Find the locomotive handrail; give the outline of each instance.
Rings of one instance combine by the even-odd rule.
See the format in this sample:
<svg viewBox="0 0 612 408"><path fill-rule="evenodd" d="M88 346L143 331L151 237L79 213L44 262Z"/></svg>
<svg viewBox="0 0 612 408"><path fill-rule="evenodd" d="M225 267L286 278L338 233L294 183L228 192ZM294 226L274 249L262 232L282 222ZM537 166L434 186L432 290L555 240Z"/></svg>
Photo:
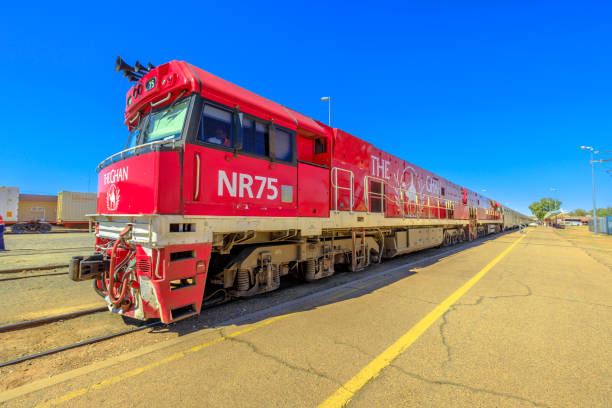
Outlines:
<svg viewBox="0 0 612 408"><path fill-rule="evenodd" d="M445 199L431 195L407 190L400 187L392 187L400 190L400 194L401 198L400 201L402 216L406 217L404 205L412 203L411 199L414 199L415 210L413 214L408 215L411 217L418 217L425 207L427 210L427 218L431 218L431 209L433 208L437 209L437 218L441 220L441 206L440 204L443 200L445 204L445 218L450 218L450 212L454 212L455 204L459 203L453 200ZM420 200L422 200L427 198L427 204L420 204ZM403 199L408 195L408 200ZM393 203L398 201L391 199ZM436 204L431 204L434 200Z"/></svg>
<svg viewBox="0 0 612 408"><path fill-rule="evenodd" d="M171 92L168 92L168 95L164 98L160 100L157 102L150 102L151 107L155 107L159 105L164 102L168 101L169 100L171 96Z"/></svg>
<svg viewBox="0 0 612 408"><path fill-rule="evenodd" d="M196 162L196 184L195 188L194 201L198 200L199 196L200 178L200 158L198 153L195 154Z"/></svg>
<svg viewBox="0 0 612 408"><path fill-rule="evenodd" d="M405 193L407 193L414 196L415 207L420 207L419 200L419 195L423 198L427 198L429 203L429 197L439 200L437 197L426 195L428 194L420 194L416 192L412 192L403 188L390 185L387 180L377 177L366 175L364 178L364 199L368 212L370 212L369 200L370 196L377 196L399 206L401 211L402 217L406 217L404 205L410 202L404 200ZM375 180L380 182L384 190L380 193L373 193L369 191L369 180ZM396 195L390 195L383 186L388 186L389 188L399 192L400 198L399 200L395 199ZM428 204L422 207L429 208L434 208L434 206ZM412 217L418 217L415 213ZM420 212L420 208L416 211ZM430 217L428 210L428 217Z"/></svg>
<svg viewBox="0 0 612 408"><path fill-rule="evenodd" d="M126 153L132 151L135 153L139 149L156 145L159 145L167 143L172 143L172 147L174 148L176 144L176 138L171 140L160 140L147 143L128 148L121 151L110 156L104 160L98 165L96 170L99 171L104 165L106 163L110 161L114 158L119 156L123 159Z"/></svg>
<svg viewBox="0 0 612 408"><path fill-rule="evenodd" d="M385 194L385 190L384 186L388 183L384 179L372 176L366 175L364 178L364 199L367 211L370 212L370 195L378 196L382 200L381 205L381 212L384 213L384 201L386 197ZM379 181L381 184L381 193L371 193L369 190L369 181L372 180ZM392 202L395 202L395 199L391 199Z"/></svg>
<svg viewBox="0 0 612 408"><path fill-rule="evenodd" d="M354 200L354 173L350 170L344 169L337 167L333 167L331 171L331 183L334 190L334 211L338 211L338 190L348 190L350 197L350 206L349 211L353 212ZM350 174L350 186L346 187L338 186L338 170Z"/></svg>
<svg viewBox="0 0 612 408"><path fill-rule="evenodd" d="M134 117L130 120L129 121L130 125L131 124L135 121L140 117L140 112L139 110L135 116L134 114Z"/></svg>

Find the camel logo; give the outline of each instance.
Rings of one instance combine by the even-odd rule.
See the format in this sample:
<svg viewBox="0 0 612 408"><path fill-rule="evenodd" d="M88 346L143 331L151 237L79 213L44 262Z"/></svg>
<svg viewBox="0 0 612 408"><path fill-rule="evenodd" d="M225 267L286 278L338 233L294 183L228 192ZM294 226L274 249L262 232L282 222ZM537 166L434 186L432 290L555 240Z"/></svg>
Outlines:
<svg viewBox="0 0 612 408"><path fill-rule="evenodd" d="M414 194L418 191L415 186L416 171L412 167L408 166L404 168L402 173L401 182L397 184L401 185L402 189L406 190L410 193ZM407 180L408 176L410 177L410 181L409 186Z"/></svg>
<svg viewBox="0 0 612 408"><path fill-rule="evenodd" d="M120 196L120 192L118 187L114 184L112 184L107 193L106 200L107 208L109 211L113 211L117 210L119 204Z"/></svg>

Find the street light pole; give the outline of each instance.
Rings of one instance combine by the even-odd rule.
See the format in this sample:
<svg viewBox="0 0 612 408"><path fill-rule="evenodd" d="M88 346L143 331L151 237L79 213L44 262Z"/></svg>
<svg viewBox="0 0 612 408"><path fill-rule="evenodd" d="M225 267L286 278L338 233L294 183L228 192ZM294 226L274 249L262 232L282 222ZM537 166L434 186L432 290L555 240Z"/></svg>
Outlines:
<svg viewBox="0 0 612 408"><path fill-rule="evenodd" d="M594 170L593 153L593 149L591 149L591 156L592 178L592 183L593 205L593 209L594 231L594 235L598 235L598 230L596 210L596 204L595 189Z"/></svg>
<svg viewBox="0 0 612 408"><path fill-rule="evenodd" d="M591 156L590 165L591 163L592 171L592 183L593 205L593 227L594 235L598 235L598 230L596 212L596 202L595 191L594 168L594 156L593 158L594 151L593 147L585 146L581 146L581 149L586 150L590 150Z"/></svg>
<svg viewBox="0 0 612 408"><path fill-rule="evenodd" d="M321 101L328 101L328 126L331 127L331 96L326 96L328 97L323 97L322 96Z"/></svg>

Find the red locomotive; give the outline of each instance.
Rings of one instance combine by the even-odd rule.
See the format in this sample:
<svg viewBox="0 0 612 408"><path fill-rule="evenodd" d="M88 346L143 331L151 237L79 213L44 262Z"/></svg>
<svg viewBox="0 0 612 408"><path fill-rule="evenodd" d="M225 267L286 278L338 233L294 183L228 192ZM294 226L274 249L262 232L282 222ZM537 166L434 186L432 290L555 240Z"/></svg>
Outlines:
<svg viewBox="0 0 612 408"><path fill-rule="evenodd" d="M332 128L179 60L155 67L129 66L119 59L117 65L135 84L126 95L125 123L131 132L127 148L99 164L97 215L93 216L96 227L96 253L86 258L76 256L71 263L73 280L94 279L96 290L105 297L111 311L138 319L159 318L166 324L200 312L205 295L223 298L251 296L278 288L282 275L293 274L310 281L332 275L337 269L358 270L381 260L421 249L450 244L515 227L527 219L496 202L387 153L339 129Z"/></svg>

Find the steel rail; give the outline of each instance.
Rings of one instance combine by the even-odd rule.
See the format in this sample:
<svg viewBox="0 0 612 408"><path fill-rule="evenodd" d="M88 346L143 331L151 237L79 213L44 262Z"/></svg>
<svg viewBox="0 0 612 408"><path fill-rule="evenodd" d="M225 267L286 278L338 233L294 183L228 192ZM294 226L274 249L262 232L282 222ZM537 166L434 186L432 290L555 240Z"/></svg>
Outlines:
<svg viewBox="0 0 612 408"><path fill-rule="evenodd" d="M4 278L6 279L0 279L0 282L7 281L18 280L31 278L40 277L56 276L61 275L67 275L70 273L68 272L60 272L56 273L50 273L35 275L30 275L14 277Z"/></svg>
<svg viewBox="0 0 612 408"><path fill-rule="evenodd" d="M11 249L9 253L10 255L14 254L20 256L48 254L60 253L68 251L85 249L86 250L91 250L93 246L83 246L79 247L71 247L49 248L44 249L32 248L27 248ZM4 254L5 256L9 254Z"/></svg>
<svg viewBox="0 0 612 408"><path fill-rule="evenodd" d="M47 270L63 268L65 268L69 266L68 264L58 264L56 265L51 265L32 267L25 267L10 269L6 269L0 270L0 274L16 273L32 271Z"/></svg>
<svg viewBox="0 0 612 408"><path fill-rule="evenodd" d="M65 346L49 350L0 363L0 368L38 358L64 351L99 342L116 337L128 334L145 329L146 328L157 326L162 324L160 320L152 323L145 324L128 330L107 335L75 343Z"/></svg>
<svg viewBox="0 0 612 408"><path fill-rule="evenodd" d="M37 326L62 320L66 320L85 315L97 313L108 310L107 307L97 307L99 308L86 309L74 312L42 318L33 320L26 321L0 326L0 333L18 330L31 327Z"/></svg>
<svg viewBox="0 0 612 408"><path fill-rule="evenodd" d="M160 321L155 321L128 330L94 338L49 350L22 357L12 360L0 363L0 368L11 365L13 365L30 360L61 352L110 339L142 330L146 328L158 326L164 324ZM224 300L210 303L207 307L207 309L214 308L229 302L229 299L225 298ZM5 328L12 325L0 327L0 333L4 327ZM99 311L108 310L105 306ZM206 307L206 302L202 305Z"/></svg>

